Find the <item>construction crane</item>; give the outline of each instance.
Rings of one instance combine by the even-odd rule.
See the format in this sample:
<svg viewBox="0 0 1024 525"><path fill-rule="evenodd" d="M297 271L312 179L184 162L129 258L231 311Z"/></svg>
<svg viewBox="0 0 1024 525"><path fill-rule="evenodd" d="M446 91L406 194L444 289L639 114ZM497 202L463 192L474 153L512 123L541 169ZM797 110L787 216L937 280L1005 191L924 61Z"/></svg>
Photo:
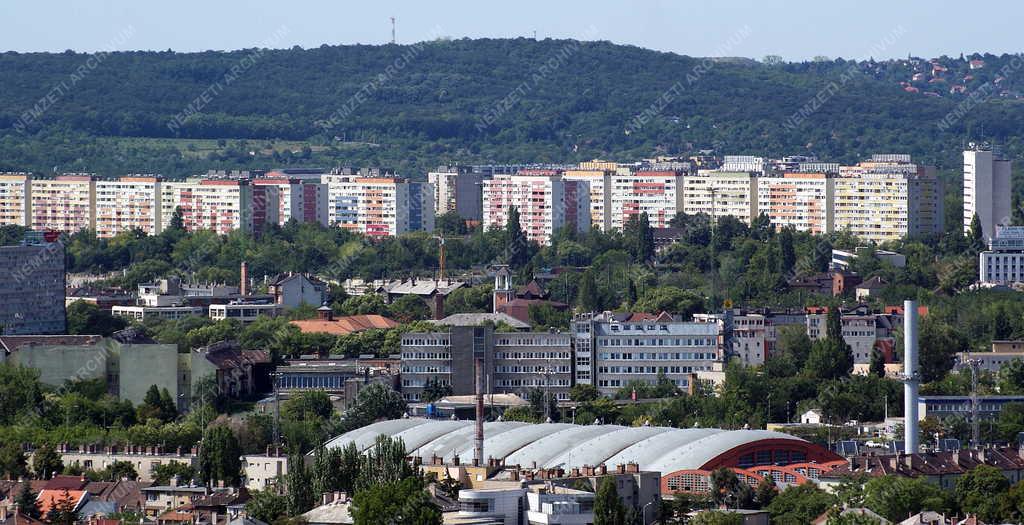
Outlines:
<svg viewBox="0 0 1024 525"><path fill-rule="evenodd" d="M439 244L439 266L438 279L437 279L439 283L444 280L445 276L444 272L445 266L445 238L442 236L433 236L433 238L438 240Z"/></svg>

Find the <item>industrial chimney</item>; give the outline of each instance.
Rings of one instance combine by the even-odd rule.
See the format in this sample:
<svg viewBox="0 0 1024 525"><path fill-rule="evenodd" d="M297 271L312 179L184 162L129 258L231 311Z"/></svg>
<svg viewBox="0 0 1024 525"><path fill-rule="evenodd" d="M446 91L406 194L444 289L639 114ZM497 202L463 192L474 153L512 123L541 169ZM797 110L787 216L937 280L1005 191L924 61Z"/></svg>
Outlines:
<svg viewBox="0 0 1024 525"><path fill-rule="evenodd" d="M244 297L249 295L248 270L247 262L242 260L240 270L240 282L239 291L240 295Z"/></svg>
<svg viewBox="0 0 1024 525"><path fill-rule="evenodd" d="M904 420L905 434L904 453L909 454L919 453L918 440L918 380L918 313L916 301L906 300L904 304L904 372L903 376L904 388Z"/></svg>

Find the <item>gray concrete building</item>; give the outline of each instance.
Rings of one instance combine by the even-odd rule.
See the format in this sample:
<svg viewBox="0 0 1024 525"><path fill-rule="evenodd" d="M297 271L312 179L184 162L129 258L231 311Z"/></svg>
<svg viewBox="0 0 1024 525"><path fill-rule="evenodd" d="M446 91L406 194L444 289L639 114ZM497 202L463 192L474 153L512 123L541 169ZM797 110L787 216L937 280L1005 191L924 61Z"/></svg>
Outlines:
<svg viewBox="0 0 1024 525"><path fill-rule="evenodd" d="M15 335L40 334L63 334L66 330L65 303L65 249L61 242L41 242L37 244L0 247L0 334Z"/></svg>
<svg viewBox="0 0 1024 525"><path fill-rule="evenodd" d="M556 332L495 332L492 326L467 326L451 325L444 331L425 333L408 333L403 336L401 357L402 391L407 400L418 402L429 379L451 387L453 395L474 394L475 356L482 358L485 393L515 393L525 398L532 389L546 390L554 399L567 400L572 381L572 342L569 334Z"/></svg>

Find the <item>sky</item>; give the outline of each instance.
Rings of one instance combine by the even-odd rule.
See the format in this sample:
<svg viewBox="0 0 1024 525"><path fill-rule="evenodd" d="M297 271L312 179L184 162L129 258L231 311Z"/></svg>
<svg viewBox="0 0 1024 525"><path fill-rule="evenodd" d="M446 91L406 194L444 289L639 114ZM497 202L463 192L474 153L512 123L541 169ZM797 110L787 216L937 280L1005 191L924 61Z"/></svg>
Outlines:
<svg viewBox="0 0 1024 525"><path fill-rule="evenodd" d="M630 1L522 0L503 2L484 0L408 0L404 1L294 0L0 0L0 51L35 52L122 50L167 50L184 51L227 50L251 47L317 47L323 44L383 44L391 41L391 16L396 18L397 43L410 43L439 37L500 38L526 37L601 40L694 56L742 56L759 59L767 55L779 55L788 60L804 60L819 56L853 59L905 57L909 54L926 58L975 52L1012 53L1024 51L1017 36L1024 11L1024 2L1005 0L987 2L972 14L967 3L945 0L794 0L790 1L718 0L634 0Z"/></svg>

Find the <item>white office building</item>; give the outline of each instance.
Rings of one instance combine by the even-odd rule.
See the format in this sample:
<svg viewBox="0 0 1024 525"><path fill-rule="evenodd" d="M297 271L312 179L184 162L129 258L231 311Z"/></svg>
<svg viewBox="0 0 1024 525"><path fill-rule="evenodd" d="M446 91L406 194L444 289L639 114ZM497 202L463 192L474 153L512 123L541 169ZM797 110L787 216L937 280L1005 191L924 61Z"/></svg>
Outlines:
<svg viewBox="0 0 1024 525"><path fill-rule="evenodd" d="M1011 213L1011 161L1005 159L987 146L977 146L964 152L964 169L963 200L964 207L963 222L964 232L969 233L973 217L977 214L981 223L984 239L993 237L997 226L1009 224Z"/></svg>
<svg viewBox="0 0 1024 525"><path fill-rule="evenodd" d="M1016 227L996 227L994 236L989 240L989 250L981 252L979 256L979 281L984 284L1008 285L1013 283L1024 282L1024 227L1014 226Z"/></svg>

